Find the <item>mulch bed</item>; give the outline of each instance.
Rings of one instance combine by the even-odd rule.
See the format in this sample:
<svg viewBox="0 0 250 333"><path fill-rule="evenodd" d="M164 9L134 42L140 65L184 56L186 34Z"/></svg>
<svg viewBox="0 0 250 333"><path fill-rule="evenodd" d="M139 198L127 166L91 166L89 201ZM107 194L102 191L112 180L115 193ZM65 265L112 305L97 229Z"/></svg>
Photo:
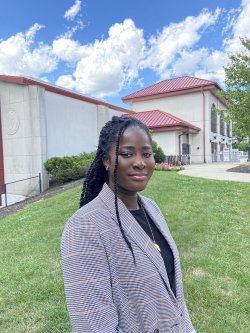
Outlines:
<svg viewBox="0 0 250 333"><path fill-rule="evenodd" d="M68 189L73 188L82 184L83 184L83 179L79 180L60 185L54 185L42 193L30 198L28 198L20 202L13 204L9 206L0 208L0 220L9 215L22 209L31 203L46 199L64 191Z"/></svg>
<svg viewBox="0 0 250 333"><path fill-rule="evenodd" d="M250 163L245 163L243 164L238 166L227 170L227 171L231 172L246 173L250 173Z"/></svg>

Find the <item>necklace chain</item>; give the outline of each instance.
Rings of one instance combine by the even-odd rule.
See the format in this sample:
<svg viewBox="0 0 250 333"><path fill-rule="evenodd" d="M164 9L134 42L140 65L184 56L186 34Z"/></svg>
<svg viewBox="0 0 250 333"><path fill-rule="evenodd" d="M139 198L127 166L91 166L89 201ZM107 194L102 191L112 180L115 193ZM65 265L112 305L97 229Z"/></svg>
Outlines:
<svg viewBox="0 0 250 333"><path fill-rule="evenodd" d="M138 202L140 207L142 210L148 225L152 236L152 241L154 245L159 252L161 252L160 246L156 243L153 232L151 225L148 218L147 219L147 215L143 205L140 199Z"/></svg>

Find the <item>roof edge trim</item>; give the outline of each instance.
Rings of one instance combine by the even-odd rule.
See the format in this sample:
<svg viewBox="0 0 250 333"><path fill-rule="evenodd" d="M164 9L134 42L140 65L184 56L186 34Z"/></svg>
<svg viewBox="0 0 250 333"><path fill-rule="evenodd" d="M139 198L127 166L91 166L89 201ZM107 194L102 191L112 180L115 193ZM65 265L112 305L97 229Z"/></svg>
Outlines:
<svg viewBox="0 0 250 333"><path fill-rule="evenodd" d="M101 105L109 107L111 109L122 112L130 114L134 114L135 112L131 110L118 106L111 104L107 102L90 97L72 91L61 87L48 84L46 82L22 76L18 76L0 75L0 81L4 82L30 86L37 86L43 88L47 91L49 91L53 93L55 93L68 97L80 100L98 105Z"/></svg>

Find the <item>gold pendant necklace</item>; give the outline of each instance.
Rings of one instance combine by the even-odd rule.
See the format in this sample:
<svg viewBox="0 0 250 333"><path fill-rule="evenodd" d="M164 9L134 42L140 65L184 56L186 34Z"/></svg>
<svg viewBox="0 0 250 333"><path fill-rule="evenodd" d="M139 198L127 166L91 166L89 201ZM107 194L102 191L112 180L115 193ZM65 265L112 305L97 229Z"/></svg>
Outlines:
<svg viewBox="0 0 250 333"><path fill-rule="evenodd" d="M159 252L161 252L160 246L154 241L153 240L154 245Z"/></svg>
<svg viewBox="0 0 250 333"><path fill-rule="evenodd" d="M140 199L139 198L138 204L139 202L139 208L140 206L143 212L148 225L152 236L152 239L151 240L155 247L160 253L161 251L160 247L156 242L154 236L153 231L151 227L151 225L148 219L143 205Z"/></svg>

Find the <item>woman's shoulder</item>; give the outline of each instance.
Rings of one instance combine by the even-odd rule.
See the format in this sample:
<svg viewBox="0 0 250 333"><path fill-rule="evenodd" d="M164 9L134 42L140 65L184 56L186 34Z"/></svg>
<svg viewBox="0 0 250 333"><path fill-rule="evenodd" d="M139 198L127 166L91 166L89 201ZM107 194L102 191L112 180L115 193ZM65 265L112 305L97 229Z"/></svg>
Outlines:
<svg viewBox="0 0 250 333"><path fill-rule="evenodd" d="M65 229L70 228L89 228L90 225L96 225L101 221L105 221L109 216L109 214L107 210L98 197L96 197L96 198L87 204L80 208L70 217L65 226Z"/></svg>
<svg viewBox="0 0 250 333"><path fill-rule="evenodd" d="M65 225L62 233L61 242L61 250L62 256L66 258L73 253L79 253L79 246L89 251L89 244L94 244L93 248L100 247L102 243L101 238L101 230L106 228L108 217L106 214L105 209L103 209L100 202L97 202L94 198L95 202L91 202L76 211L68 220Z"/></svg>

